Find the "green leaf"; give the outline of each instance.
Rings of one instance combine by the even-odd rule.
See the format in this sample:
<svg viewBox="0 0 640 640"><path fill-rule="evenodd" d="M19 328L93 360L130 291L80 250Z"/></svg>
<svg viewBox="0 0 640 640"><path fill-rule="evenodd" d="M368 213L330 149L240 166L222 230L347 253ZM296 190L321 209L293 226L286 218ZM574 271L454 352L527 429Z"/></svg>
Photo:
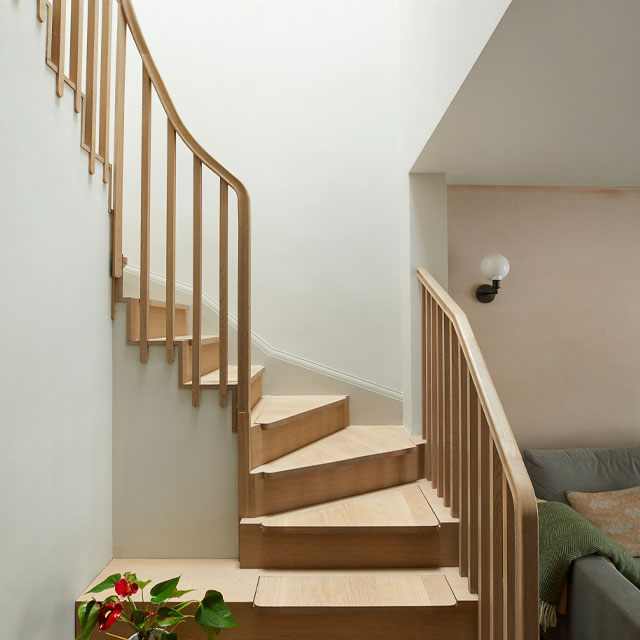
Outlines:
<svg viewBox="0 0 640 640"><path fill-rule="evenodd" d="M172 626L185 619L185 616L176 610L171 608L165 607L161 607L158 612L156 623L159 627L168 627Z"/></svg>
<svg viewBox="0 0 640 640"><path fill-rule="evenodd" d="M180 578L180 576L172 579L159 583L152 588L150 592L151 598L151 602L155 604L161 603L169 599L175 590Z"/></svg>
<svg viewBox="0 0 640 640"><path fill-rule="evenodd" d="M86 593L98 593L114 587L115 583L121 578L121 574L113 574Z"/></svg>
<svg viewBox="0 0 640 640"><path fill-rule="evenodd" d="M98 603L94 600L90 600L92 601L82 602L78 609L78 617L81 625L84 626L86 623L88 616L92 608Z"/></svg>
<svg viewBox="0 0 640 640"><path fill-rule="evenodd" d="M148 614L148 612L142 609L133 609L130 616L131 620L135 626L139 627L143 624Z"/></svg>
<svg viewBox="0 0 640 640"><path fill-rule="evenodd" d="M75 640L88 640L92 633L97 623L101 608L96 601L90 601L82 611L81 624L81 631ZM79 618L80 616L80 609L79 611Z"/></svg>
<svg viewBox="0 0 640 640"><path fill-rule="evenodd" d="M171 594L170 599L175 599L179 598L188 593L195 591L194 589L189 589L187 590L176 590Z"/></svg>
<svg viewBox="0 0 640 640"><path fill-rule="evenodd" d="M208 590L195 615L196 622L210 635L210 629L232 628L238 626L224 600L221 594L218 591ZM217 634L213 636L208 636L215 638Z"/></svg>
<svg viewBox="0 0 640 640"><path fill-rule="evenodd" d="M195 600L189 600L179 604L174 607L177 611L181 611L183 610L190 605L199 601Z"/></svg>

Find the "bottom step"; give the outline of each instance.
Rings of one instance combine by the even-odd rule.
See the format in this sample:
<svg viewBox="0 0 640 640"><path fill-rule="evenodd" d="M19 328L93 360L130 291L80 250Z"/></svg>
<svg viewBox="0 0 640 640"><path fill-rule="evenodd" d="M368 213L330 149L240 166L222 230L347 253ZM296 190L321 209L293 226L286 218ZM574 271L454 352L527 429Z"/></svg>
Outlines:
<svg viewBox="0 0 640 640"><path fill-rule="evenodd" d="M260 577L253 606L299 613L305 611L311 612L317 609L347 609L400 607L404 608L445 607L452 607L456 605L456 599L444 575L360 574L340 574L336 575L318 576L299 575Z"/></svg>
<svg viewBox="0 0 640 640"><path fill-rule="evenodd" d="M281 640L382 640L392 638L407 640L424 640L430 638L441 640L477 640L477 597L469 593L465 579L459 577L457 568L379 571L279 571L240 569L236 560L161 560L113 559L88 589L114 573L135 572L140 579L150 579L154 583L180 575L182 588L195 588L194 592L181 596L177 601L203 597L207 589L216 589L222 593L238 624L238 628L221 631L220 639L247 640L270 638ZM180 637L199 638L203 634L193 620L189 620L180 626ZM128 637L131 633L119 619L109 631L117 636ZM104 634L96 630L90 640L100 640ZM141 601L141 591L132 598ZM80 595L79 601L88 599L87 595Z"/></svg>
<svg viewBox="0 0 640 640"><path fill-rule="evenodd" d="M253 567L297 569L407 568L454 566L458 561L458 520L452 517L425 480L420 481L294 511L268 516L242 519L240 525L240 561L243 568Z"/></svg>

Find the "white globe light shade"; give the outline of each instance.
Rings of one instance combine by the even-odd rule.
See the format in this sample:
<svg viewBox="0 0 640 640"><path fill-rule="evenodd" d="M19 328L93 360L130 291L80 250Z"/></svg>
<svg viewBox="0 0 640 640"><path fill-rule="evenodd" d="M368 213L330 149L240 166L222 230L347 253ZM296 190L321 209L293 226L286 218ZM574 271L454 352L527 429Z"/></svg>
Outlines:
<svg viewBox="0 0 640 640"><path fill-rule="evenodd" d="M509 262L505 256L496 253L485 256L482 260L480 266L482 275L487 279L492 281L497 280L501 280L507 276L510 270L510 266Z"/></svg>

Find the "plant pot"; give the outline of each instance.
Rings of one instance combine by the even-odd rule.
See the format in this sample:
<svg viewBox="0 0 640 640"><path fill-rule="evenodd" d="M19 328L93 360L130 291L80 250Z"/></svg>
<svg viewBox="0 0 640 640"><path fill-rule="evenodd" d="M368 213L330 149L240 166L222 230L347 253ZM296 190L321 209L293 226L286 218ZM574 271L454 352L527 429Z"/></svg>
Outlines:
<svg viewBox="0 0 640 640"><path fill-rule="evenodd" d="M148 636L149 640L161 640L162 636L167 634L169 632L159 628L151 629ZM128 640L142 640L142 637L136 632Z"/></svg>

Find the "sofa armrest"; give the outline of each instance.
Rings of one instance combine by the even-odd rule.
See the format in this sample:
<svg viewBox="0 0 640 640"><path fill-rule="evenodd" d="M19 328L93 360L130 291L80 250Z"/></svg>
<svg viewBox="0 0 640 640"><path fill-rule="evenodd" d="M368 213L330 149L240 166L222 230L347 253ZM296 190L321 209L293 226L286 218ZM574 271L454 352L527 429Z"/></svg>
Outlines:
<svg viewBox="0 0 640 640"><path fill-rule="evenodd" d="M573 563L568 582L568 606L566 616L559 615L557 628L549 631L544 637L550 640L601 640L605 638L620 640L637 640L640 636L640 591L603 558L593 555L579 559Z"/></svg>

